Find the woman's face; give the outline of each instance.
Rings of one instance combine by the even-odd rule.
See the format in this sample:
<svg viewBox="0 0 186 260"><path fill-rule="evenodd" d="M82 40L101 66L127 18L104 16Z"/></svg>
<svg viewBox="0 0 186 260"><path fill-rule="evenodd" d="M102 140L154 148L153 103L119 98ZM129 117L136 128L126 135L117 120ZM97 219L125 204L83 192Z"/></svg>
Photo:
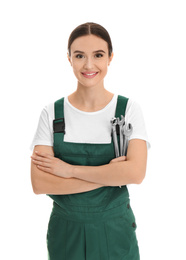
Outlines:
<svg viewBox="0 0 186 260"><path fill-rule="evenodd" d="M108 50L108 46L107 42L100 38L94 35L89 35L85 36L82 36L78 38L72 43L71 48L71 57L67 56L73 68L74 73L78 81L78 84L82 86L89 87L98 86L103 85L103 80L107 73L108 67L113 57L113 53L109 58Z"/></svg>

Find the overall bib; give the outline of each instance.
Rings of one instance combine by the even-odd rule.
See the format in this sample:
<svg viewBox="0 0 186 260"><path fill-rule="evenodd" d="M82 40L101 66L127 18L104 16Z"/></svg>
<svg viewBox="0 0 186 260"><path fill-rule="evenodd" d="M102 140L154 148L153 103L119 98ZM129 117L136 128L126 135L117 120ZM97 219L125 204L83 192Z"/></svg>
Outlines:
<svg viewBox="0 0 186 260"><path fill-rule="evenodd" d="M136 229L135 217L130 206L129 194L126 186L118 187L109 186L99 188L88 192L66 195L48 195L54 200L53 207L48 226L47 238L48 256L48 260L140 260L139 253L138 244L135 231ZM64 142L64 128L63 131L58 131L54 132L54 151L55 157L59 158L68 163L73 165L96 166L107 164L115 157L113 140L108 144L75 143L69 142ZM55 117L54 124L64 123L64 98L55 102ZM120 117L120 115L124 115L128 99L122 96L118 96L115 117Z"/></svg>

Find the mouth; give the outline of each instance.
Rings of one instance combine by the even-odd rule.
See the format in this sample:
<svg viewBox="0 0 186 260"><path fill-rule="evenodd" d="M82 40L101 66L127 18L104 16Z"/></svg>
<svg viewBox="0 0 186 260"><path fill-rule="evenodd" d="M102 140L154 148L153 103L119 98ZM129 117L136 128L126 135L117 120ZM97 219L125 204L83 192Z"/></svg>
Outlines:
<svg viewBox="0 0 186 260"><path fill-rule="evenodd" d="M93 78L98 74L98 73L99 72L84 72L80 73L86 78L90 78L88 79Z"/></svg>

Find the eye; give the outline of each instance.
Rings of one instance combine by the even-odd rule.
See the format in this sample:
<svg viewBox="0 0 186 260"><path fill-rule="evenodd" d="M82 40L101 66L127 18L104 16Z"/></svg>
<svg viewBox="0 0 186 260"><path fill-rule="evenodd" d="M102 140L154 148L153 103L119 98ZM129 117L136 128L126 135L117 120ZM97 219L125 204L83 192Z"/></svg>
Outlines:
<svg viewBox="0 0 186 260"><path fill-rule="evenodd" d="M104 56L102 55L104 54L98 53L94 56L97 58L100 58Z"/></svg>
<svg viewBox="0 0 186 260"><path fill-rule="evenodd" d="M78 54L77 53L76 58L80 59L84 57L83 56L82 54Z"/></svg>

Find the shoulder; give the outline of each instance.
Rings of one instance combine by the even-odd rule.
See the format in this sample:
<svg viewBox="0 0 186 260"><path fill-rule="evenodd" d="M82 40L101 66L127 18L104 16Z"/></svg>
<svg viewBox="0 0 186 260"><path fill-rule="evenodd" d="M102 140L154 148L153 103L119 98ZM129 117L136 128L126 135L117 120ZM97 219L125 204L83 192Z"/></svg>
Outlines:
<svg viewBox="0 0 186 260"><path fill-rule="evenodd" d="M126 112L130 110L136 110L141 109L140 104L136 101L130 98L129 97L127 105Z"/></svg>
<svg viewBox="0 0 186 260"><path fill-rule="evenodd" d="M129 113L141 110L141 108L139 104L139 103L132 99L122 95L117 95L119 94L115 95L118 97L118 101L121 101L123 104L123 101L126 105L126 114Z"/></svg>
<svg viewBox="0 0 186 260"><path fill-rule="evenodd" d="M143 114L140 104L136 101L132 99L129 98L126 109L126 119L131 120L136 122L140 122L139 123L143 120L144 120L143 118Z"/></svg>
<svg viewBox="0 0 186 260"><path fill-rule="evenodd" d="M41 116L44 116L45 118L52 119L53 121L54 117L54 102L47 104L43 109L41 113Z"/></svg>

